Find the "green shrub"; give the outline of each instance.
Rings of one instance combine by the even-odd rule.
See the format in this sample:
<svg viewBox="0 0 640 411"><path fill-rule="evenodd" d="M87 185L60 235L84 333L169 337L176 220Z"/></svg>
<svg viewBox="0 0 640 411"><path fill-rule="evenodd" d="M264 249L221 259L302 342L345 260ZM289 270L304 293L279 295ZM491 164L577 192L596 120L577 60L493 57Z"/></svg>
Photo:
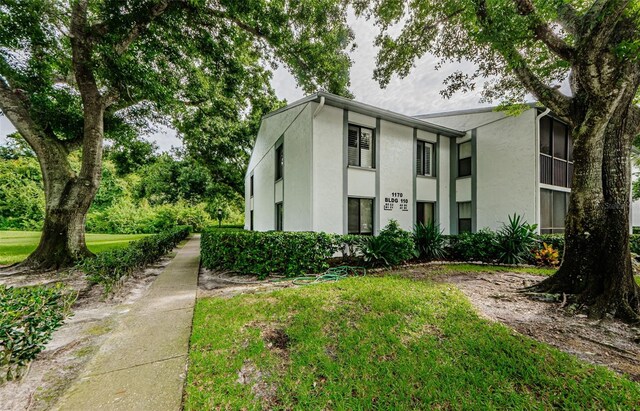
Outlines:
<svg viewBox="0 0 640 411"><path fill-rule="evenodd" d="M188 236L190 229L186 226L180 226L155 235L131 242L127 247L106 251L85 259L79 265L80 269L86 273L91 282L105 285L106 292L110 291L114 284L123 277L130 274L135 270L156 261L174 248L177 244Z"/></svg>
<svg viewBox="0 0 640 411"><path fill-rule="evenodd" d="M521 216L514 214L513 216L509 216L509 220L508 224L504 224L497 234L497 243L498 258L499 262L509 264L516 264L526 262L531 256L531 251L535 244L536 236L535 232L537 225L529 225Z"/></svg>
<svg viewBox="0 0 640 411"><path fill-rule="evenodd" d="M230 270L245 274L254 274L262 278L276 273L291 277L303 274L320 272L328 269L328 261L339 248L339 236L324 233L304 232L271 232L237 231L211 229L204 232L201 239L201 247L202 263L205 268Z"/></svg>
<svg viewBox="0 0 640 411"><path fill-rule="evenodd" d="M558 251L559 255L559 259L561 260L563 255L565 243L565 239L563 234L543 234L538 236L538 240L537 244L535 251L543 249L543 242L551 246Z"/></svg>
<svg viewBox="0 0 640 411"><path fill-rule="evenodd" d="M55 329L61 326L65 317L70 313L70 308L77 295L66 291L62 286L48 287L41 286L16 288L0 285L0 371L7 381L19 376L22 369L42 351Z"/></svg>
<svg viewBox="0 0 640 411"><path fill-rule="evenodd" d="M417 253L412 235L407 231L401 229L396 220L391 220L386 227L381 230L378 236L369 237L364 240L361 249L364 261L369 264L375 266L394 266L416 257Z"/></svg>
<svg viewBox="0 0 640 411"><path fill-rule="evenodd" d="M442 230L441 231L440 226L431 222L426 225L419 223L415 226L413 235L417 251L418 251L420 258L424 258L429 260L442 259L445 255L446 240Z"/></svg>
<svg viewBox="0 0 640 411"><path fill-rule="evenodd" d="M496 233L488 229L483 229L475 233L464 233L457 235L448 236L448 254L451 259L455 261L478 261L487 263L496 261L498 254L496 243L497 237Z"/></svg>

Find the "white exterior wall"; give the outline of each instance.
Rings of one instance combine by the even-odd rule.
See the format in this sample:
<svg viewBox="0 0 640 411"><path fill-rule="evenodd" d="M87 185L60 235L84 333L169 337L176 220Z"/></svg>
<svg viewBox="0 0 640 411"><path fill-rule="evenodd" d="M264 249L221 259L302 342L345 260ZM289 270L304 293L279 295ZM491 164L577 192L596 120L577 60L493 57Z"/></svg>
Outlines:
<svg viewBox="0 0 640 411"><path fill-rule="evenodd" d="M438 213L437 220L438 223L445 234L451 234L450 215L450 193L452 188L450 183L451 173L450 156L451 144L455 144L455 138L440 137L438 153L438 172L437 176L440 189L437 206Z"/></svg>
<svg viewBox="0 0 640 411"><path fill-rule="evenodd" d="M379 161L375 164L379 169L379 198L377 199L374 212L379 214L379 224L374 227L376 232L388 224L391 219L398 221L400 227L406 230L412 230L414 225L414 212L413 183L415 176L415 171L413 167L414 148L413 129L409 127L396 124L382 120L380 124L379 136L377 146Z"/></svg>
<svg viewBox="0 0 640 411"><path fill-rule="evenodd" d="M343 143L343 110L338 108L325 105L313 120L313 179L312 186L313 196L312 207L313 231L320 231L324 232L342 234L344 230L343 222L345 212L344 208L343 181L344 174ZM317 103L310 103L314 111L318 105Z"/></svg>
<svg viewBox="0 0 640 411"><path fill-rule="evenodd" d="M530 223L538 222L538 217L536 213L538 197L536 194L538 177L536 161L537 153L536 125L535 124L536 110L531 109L516 117L506 117L499 121L491 123L477 129L477 205L477 229L488 227L495 230L501 227L503 222L508 222L508 216L517 213Z"/></svg>
<svg viewBox="0 0 640 411"><path fill-rule="evenodd" d="M310 228L310 217L308 212L296 214L296 203L303 206L311 202L310 186L311 140L310 110L309 105L301 105L263 119L258 133L245 178L245 229L250 229L250 212L253 206L254 216L254 230L259 231L275 230L275 203L283 197L285 212L284 226L286 230L297 230L307 221L308 226L306 230ZM284 133L284 155L285 159L284 174L284 181L275 183L275 144ZM250 198L250 177L254 174L254 197Z"/></svg>

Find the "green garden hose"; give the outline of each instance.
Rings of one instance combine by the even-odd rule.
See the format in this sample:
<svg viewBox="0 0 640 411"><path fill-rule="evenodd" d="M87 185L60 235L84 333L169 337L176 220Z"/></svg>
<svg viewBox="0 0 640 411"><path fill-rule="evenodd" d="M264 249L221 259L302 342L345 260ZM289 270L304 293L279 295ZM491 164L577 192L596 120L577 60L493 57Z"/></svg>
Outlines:
<svg viewBox="0 0 640 411"><path fill-rule="evenodd" d="M327 282L333 282L354 276L362 276L366 275L366 268L362 267L342 266L330 268L322 274L298 277L293 279L291 283L298 285L309 285Z"/></svg>

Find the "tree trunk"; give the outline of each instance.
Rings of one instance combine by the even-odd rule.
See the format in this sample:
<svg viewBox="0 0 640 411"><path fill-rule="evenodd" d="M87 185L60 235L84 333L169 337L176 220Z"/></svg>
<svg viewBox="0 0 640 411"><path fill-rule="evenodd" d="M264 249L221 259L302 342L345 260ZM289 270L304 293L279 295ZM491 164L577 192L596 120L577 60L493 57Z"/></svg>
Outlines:
<svg viewBox="0 0 640 411"><path fill-rule="evenodd" d="M630 153L632 139L638 128L636 124L630 124L629 105L623 105L604 123L596 117L586 116L586 121L574 130L574 174L568 214L565 224L565 251L562 264L557 273L534 287L538 291L554 293L564 293L573 297L574 301L589 308L589 315L595 318L616 317L631 321L640 320L640 291L634 280L629 247L630 213Z"/></svg>

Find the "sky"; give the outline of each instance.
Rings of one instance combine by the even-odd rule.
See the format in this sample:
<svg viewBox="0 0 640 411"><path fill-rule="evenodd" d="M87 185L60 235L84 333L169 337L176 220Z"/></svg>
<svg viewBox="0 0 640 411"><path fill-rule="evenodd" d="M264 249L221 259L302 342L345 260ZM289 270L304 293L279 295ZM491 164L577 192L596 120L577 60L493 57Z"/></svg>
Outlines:
<svg viewBox="0 0 640 411"><path fill-rule="evenodd" d="M479 103L480 98L479 91L464 94L458 93L450 99L444 99L438 92L443 89L443 79L453 71L462 68L460 64L449 64L437 71L434 68L438 60L429 54L417 61L411 73L405 79L393 78L385 89L381 89L378 83L372 78L377 50L373 44L377 32L370 21L350 15L349 22L354 31L357 48L350 54L353 61L351 72L351 91L358 101L407 115L412 115L480 107L488 105ZM292 102L304 96L302 90L298 88L293 77L282 66L274 73L272 85L278 97ZM182 146L180 141L173 130L160 126L156 132L145 137L156 142L162 151L168 151L173 146ZM0 116L0 145L4 140L4 135L15 131L5 116ZM466 65L465 69L471 71L474 67Z"/></svg>

